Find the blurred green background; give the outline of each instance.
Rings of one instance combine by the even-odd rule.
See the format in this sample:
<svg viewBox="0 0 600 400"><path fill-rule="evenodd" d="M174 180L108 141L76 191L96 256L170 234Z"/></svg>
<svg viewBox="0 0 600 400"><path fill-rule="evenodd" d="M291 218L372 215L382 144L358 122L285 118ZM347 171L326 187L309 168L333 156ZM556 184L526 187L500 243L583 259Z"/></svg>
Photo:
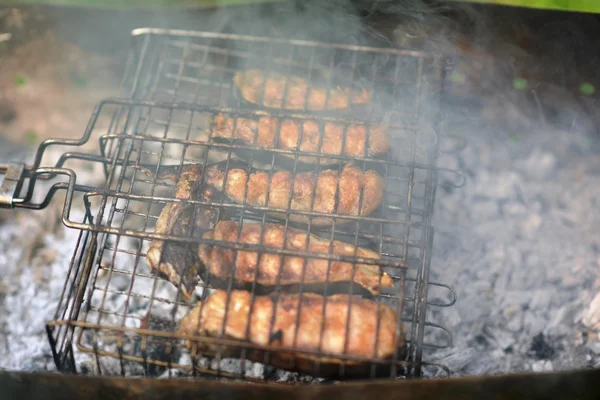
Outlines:
<svg viewBox="0 0 600 400"><path fill-rule="evenodd" d="M501 5L526 7L533 8L558 10L584 12L592 12L596 13L600 12L600 0L459 0L465 2Z"/></svg>
<svg viewBox="0 0 600 400"><path fill-rule="evenodd" d="M267 3L286 1L287 0L0 0L0 4L14 5L21 4L55 4L85 6L120 8L190 7L212 7L232 5ZM533 8L571 11L600 13L600 0L447 0L454 1L487 4L514 6Z"/></svg>

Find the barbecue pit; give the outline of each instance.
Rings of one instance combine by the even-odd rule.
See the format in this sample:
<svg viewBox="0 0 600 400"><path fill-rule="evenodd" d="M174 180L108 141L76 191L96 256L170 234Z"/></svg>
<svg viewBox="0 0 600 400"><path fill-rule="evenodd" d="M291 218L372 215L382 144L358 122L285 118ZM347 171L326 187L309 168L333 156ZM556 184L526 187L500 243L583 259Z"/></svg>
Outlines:
<svg viewBox="0 0 600 400"><path fill-rule="evenodd" d="M67 226L80 231L58 309L46 328L58 370L73 372L90 371L103 375L219 376L255 380L280 380L285 371L271 366L270 355L282 350L274 346L236 342L226 338L204 337L194 338L217 351L199 353L186 349L175 327L191 306L174 285L150 270L145 257L152 240L167 240L181 245L207 243L230 249L242 249L315 259L376 265L389 274L395 284L372 298L375 303L392 307L401 318L395 334L406 342L386 360L335 355L340 361L335 380L349 378L346 365L353 360L368 366L362 377L386 376L390 378L422 376L424 367L430 375L448 373L447 369L424 358L428 348L439 349L452 345L450 331L426 317L429 308L450 307L457 299L452 287L430 280L429 272L434 231L431 221L439 177L456 189L464 183L459 173L436 167L436 160L445 139L438 126L439 118L430 108L444 92L444 58L419 51L330 44L214 33L140 28L132 33L134 44L124 83L123 98L103 100L97 107L81 140L48 140L41 145L31 168L15 164L7 167L3 188L3 205L39 209L48 205L56 191L67 190L62 222ZM343 216L312 211L280 210L286 216L275 220L267 207L258 207L226 199L184 199L194 210L216 209L219 218L256 224L279 223L292 230L291 216L338 217L329 228L305 226L309 233L369 248L382 255L380 260L270 248L237 242L208 241L198 237L156 234L153 229L164 205L182 202L173 195L175 186L142 173L143 168L179 167L194 163L205 168L215 161L225 165L226 176L244 149L251 164L272 171L280 168L276 155L296 159L290 171L297 175L300 156L323 158L320 142L316 152L280 149L263 152L255 145L212 141L212 119L221 112L237 121L272 116L280 126L285 119L340 124L346 129L358 120L368 128L377 121L384 121L389 131L391 149L384 158L327 154L328 159L338 160L338 171L345 162L380 172L384 189L382 205L370 216ZM309 82L321 77L330 89L349 82L374 92L374 102L348 111L272 110L246 103L232 85L233 73L252 67L273 73L305 77ZM43 167L42 159L48 146L79 146L98 141L96 152L66 151L55 167ZM76 172L63 166L75 159L82 165L101 165L104 172L103 184L78 182ZM31 198L37 182L65 174L69 181L54 184L43 201L35 204ZM212 284L206 275L195 288L195 300L204 300ZM318 383L323 372L318 361L311 366L313 372L296 378ZM86 209L83 220L71 217L71 208L78 202ZM223 351L224 344L238 349L238 357L227 357ZM323 295L328 296L334 285L326 281ZM294 289L301 294L309 290L301 283ZM429 293L434 291L440 301L428 301ZM318 165L314 167L315 174L329 167ZM349 295L357 294L354 285L349 285ZM229 297L233 288L232 282L226 288ZM250 355L259 352L261 363ZM318 351L305 356L323 357ZM276 142L282 134L278 128Z"/></svg>

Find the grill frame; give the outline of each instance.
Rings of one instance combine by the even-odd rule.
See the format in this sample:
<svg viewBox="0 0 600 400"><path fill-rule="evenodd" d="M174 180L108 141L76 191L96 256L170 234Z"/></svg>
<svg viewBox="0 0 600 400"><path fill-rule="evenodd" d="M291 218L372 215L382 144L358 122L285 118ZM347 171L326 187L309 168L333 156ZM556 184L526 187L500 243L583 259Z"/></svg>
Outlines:
<svg viewBox="0 0 600 400"><path fill-rule="evenodd" d="M57 189L68 189L63 222L69 227L82 230L70 266L68 276L54 320L48 323L47 329L56 364L60 370L76 372L74 355L76 350L102 356L103 350L96 347L86 349L81 343L84 328L97 331L114 330L124 332L135 332L141 336L142 346L148 346L150 336L173 338L171 334L150 329L135 329L95 324L85 321L90 301L94 294L90 280L94 280L99 270L101 253L107 249L105 244L108 236L136 236L136 234L99 225L98 220L102 221L102 216L94 212L89 197L95 195L107 198L111 191L95 187L75 184L75 178L71 175L69 184L56 184L42 204L47 203ZM408 169L426 171L428 186L422 222L423 236L420 247L422 256L414 277L405 276L407 265L395 265L403 268L398 277L403 291L405 281L415 283L414 296L400 294L401 301L415 302L412 314L410 344L406 358L412 360L398 363L407 367L406 375L410 377L422 376L422 367L435 364L422 361L426 326L442 329L448 336L448 345L451 345L451 335L444 327L426 321L427 306L449 307L457 300L453 289L445 285L429 281L429 272L433 239L433 229L431 221L439 172L451 172L434 167L440 136L435 132L436 139L432 151L431 163L405 163ZM142 51L140 58L130 62L124 83L126 98L110 99L99 104L93 115L82 139L75 144L85 143L89 140L99 117L105 107L115 104L121 113L136 107L155 107L196 112L208 109L196 103L172 102L163 102L138 91L145 89L142 84L147 54ZM123 165L112 145L130 140L147 140L147 137L137 138L112 132L108 132L99 137L99 155L76 153L68 153L59 161L57 168L35 169L40 174L62 173L62 165L70 158L82 159L87 162L101 162L108 182L118 165ZM132 32L134 38L143 37L143 47L147 50L152 38L167 35L190 38L195 38L203 36L250 40L257 39L235 35L166 30L144 29ZM86 211L83 221L77 222L71 219L69 213L75 192L82 192ZM450 297L447 302L427 302L429 287L440 287L447 290ZM386 50L354 46L338 45L345 49L399 52L403 54L423 56L425 53L396 49ZM148 375L149 366L162 363L144 357L131 360L143 365L143 374ZM124 365L129 358L120 350L110 356L120 359L121 374L126 375ZM38 167L46 145L55 144L70 144L65 141L54 141L41 146L36 161ZM329 47L339 46L312 42L277 40L282 43L288 42ZM170 375L173 367L185 369L186 365L177 365L170 361L162 364ZM409 203L407 228L420 226L411 222L411 208ZM271 115L290 116L289 112L268 110ZM220 371L212 371L219 375L235 378L241 376ZM460 175L454 175L454 187L460 187ZM212 373L193 366L187 366L194 372ZM97 372L103 373L99 360L96 355ZM143 233L144 238L167 239ZM313 155L317 154L294 151L294 154ZM440 77L443 84L443 69L440 69ZM357 161L374 161L367 157ZM136 257L140 258L143 254L138 250ZM270 41L269 37L258 40ZM214 111L223 108L213 107Z"/></svg>

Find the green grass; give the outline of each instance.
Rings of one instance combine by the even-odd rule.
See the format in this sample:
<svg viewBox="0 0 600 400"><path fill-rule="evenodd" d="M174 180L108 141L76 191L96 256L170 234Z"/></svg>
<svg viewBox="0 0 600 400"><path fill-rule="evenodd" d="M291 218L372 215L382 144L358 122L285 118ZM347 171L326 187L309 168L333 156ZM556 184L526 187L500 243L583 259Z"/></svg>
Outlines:
<svg viewBox="0 0 600 400"><path fill-rule="evenodd" d="M592 95L594 94L596 90L593 84L587 82L580 85L580 92L585 95Z"/></svg>
<svg viewBox="0 0 600 400"><path fill-rule="evenodd" d="M466 83L466 78L465 74L459 71L452 71L450 78L451 81L457 84L462 84Z"/></svg>
<svg viewBox="0 0 600 400"><path fill-rule="evenodd" d="M527 89L528 85L528 83L526 79L522 78L515 78L513 81L513 87L518 90L522 90Z"/></svg>
<svg viewBox="0 0 600 400"><path fill-rule="evenodd" d="M600 13L600 0L455 0L453 1L487 4L525 7L530 8L546 9L579 12Z"/></svg>
<svg viewBox="0 0 600 400"><path fill-rule="evenodd" d="M73 80L76 86L80 88L85 88L87 85L88 87L88 81L86 78L78 76L77 76L73 78Z"/></svg>
<svg viewBox="0 0 600 400"><path fill-rule="evenodd" d="M39 135L34 131L30 130L25 133L24 138L25 143L30 146L34 146L38 144L39 139Z"/></svg>
<svg viewBox="0 0 600 400"><path fill-rule="evenodd" d="M20 74L14 77L13 81L15 85L16 86L21 87L25 86L26 82L26 77Z"/></svg>
<svg viewBox="0 0 600 400"><path fill-rule="evenodd" d="M518 134L515 133L510 136L511 140L515 142L522 142L523 140L522 136Z"/></svg>

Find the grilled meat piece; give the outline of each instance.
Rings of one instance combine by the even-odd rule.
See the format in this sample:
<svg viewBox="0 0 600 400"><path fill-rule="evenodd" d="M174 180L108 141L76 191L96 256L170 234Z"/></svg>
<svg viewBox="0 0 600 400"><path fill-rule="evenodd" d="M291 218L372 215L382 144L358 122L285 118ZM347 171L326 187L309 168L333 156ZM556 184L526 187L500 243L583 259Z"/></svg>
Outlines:
<svg viewBox="0 0 600 400"><path fill-rule="evenodd" d="M402 326L400 336L396 336L397 320L396 311L388 305L355 296L341 294L325 297L313 293L297 294L275 294L268 296L254 296L246 291L233 290L228 298L227 291L217 290L205 300L197 304L180 322L179 331L185 337L197 336L224 337L254 344L274 348L288 348L271 354L271 363L281 368L294 367L290 361L296 360L296 368L305 369L310 373L312 368L303 367L310 361L339 366L342 360L335 356L348 355L369 359L388 359L393 356L397 348L404 344L404 331ZM216 351L216 347L206 346L196 341L199 351ZM248 358L264 363L264 358L249 352ZM364 363L357 360L348 360L347 365ZM329 354L320 356L301 351L327 353ZM186 343L189 349L194 342L188 339Z"/></svg>
<svg viewBox="0 0 600 400"><path fill-rule="evenodd" d="M202 238L233 243L261 244L261 229L262 231L262 245L266 247L265 251L260 253L253 251L240 250L202 243L199 247L199 257L212 276L225 281L234 273L233 280L238 287L252 283L256 279L256 283L263 286L287 285L300 283L307 284L318 284L326 282L354 282L376 295L384 288L394 286L391 277L374 264L356 264L353 277L353 263L344 261L329 260L322 258L287 256L269 253L269 248L282 249L348 256L353 256L356 249L358 257L374 259L381 258L378 253L346 243L325 239L298 229L287 228L287 235L283 224L270 224L261 225L255 224L243 224L238 238L239 224L234 221L219 221L214 230L205 232Z"/></svg>
<svg viewBox="0 0 600 400"><path fill-rule="evenodd" d="M246 118L237 118L227 117L221 112L213 118L213 127L212 137L221 140L239 140L248 145L255 145L266 149L295 150L319 153L323 155L342 155L350 157L363 157L368 143L367 156L384 154L389 148L387 129L383 124L371 124L368 130L365 124L350 124L346 129L341 123L329 122L324 123L324 130L316 120L306 120L301 123L297 120L283 119L280 123L276 117L261 116L258 120ZM324 165L339 164L341 160L321 157L301 156L297 160L303 163ZM281 153L282 156L293 160L296 156L292 154ZM277 141L277 131L280 135Z"/></svg>
<svg viewBox="0 0 600 400"><path fill-rule="evenodd" d="M359 215L359 203L362 195L361 216L369 216L380 204L383 197L383 178L374 170L363 171L357 167L349 164L343 167L341 173L336 170L324 170L318 173L313 172L293 173L286 171L274 171L257 169L240 160L232 159L207 166L202 186L205 193L209 187L225 194L235 202L248 204L254 206L305 211L312 211L330 214ZM178 166L162 166L159 173L161 177L176 181ZM333 224L333 217L313 217L312 226L324 226ZM308 223L309 216L293 214L288 218L293 222ZM153 175L149 168L140 168L148 175ZM281 218L285 217L284 213L273 212L272 214ZM337 219L336 223L343 223L349 220ZM197 163L198 170L202 167ZM290 194L292 199L290 204Z"/></svg>
<svg viewBox="0 0 600 400"><path fill-rule="evenodd" d="M159 240L153 240L146 256L147 261L150 268L179 288L183 298L187 300L191 299L193 291L198 282L199 260L193 246L188 243L166 242ZM155 228L155 233L178 235L189 235L192 228L191 213L194 208L178 203L166 205L161 212Z"/></svg>
<svg viewBox="0 0 600 400"><path fill-rule="evenodd" d="M323 87L310 87L306 79L293 76L288 77L278 73L269 73L265 83L265 78L267 74L260 70L253 69L238 72L234 75L233 82L237 87L243 99L251 103L271 108L281 108L293 110L335 110L344 109L354 105L362 105L370 103L372 99L371 93L364 89L359 91L346 87L334 87L330 89Z"/></svg>
<svg viewBox="0 0 600 400"><path fill-rule="evenodd" d="M183 298L187 301L191 299L194 289L198 282L198 272L201 267L197 252L197 245L181 242L167 242L160 240L153 240L146 255L146 259L150 268L179 288ZM181 203L169 203L163 208L155 226L155 233L182 236L188 236L192 234L199 236L207 229L212 229L215 215L212 209L196 209L194 217L194 206ZM190 199L198 192L201 174L200 167L193 165L186 165L182 170L176 191L176 198L183 199ZM170 172L159 177L173 180L177 179L177 174Z"/></svg>
<svg viewBox="0 0 600 400"><path fill-rule="evenodd" d="M249 172L244 168L231 168L227 174L220 168L208 168L206 174L206 183L226 194L238 203L247 203L254 206L267 206L273 208L320 212L330 214L360 215L365 216L370 214L380 205L383 195L383 180L377 172L372 170L364 172L355 166L346 165L341 172L334 170L325 170L318 173L308 172L293 174L287 171L278 171L274 172L260 171ZM332 224L334 218L326 217L314 217L311 224L319 226ZM310 218L308 215L291 214L288 219L295 222L308 223ZM285 213L274 213L277 217L285 218ZM338 218L337 223L348 222ZM362 205L358 211L362 193Z"/></svg>

